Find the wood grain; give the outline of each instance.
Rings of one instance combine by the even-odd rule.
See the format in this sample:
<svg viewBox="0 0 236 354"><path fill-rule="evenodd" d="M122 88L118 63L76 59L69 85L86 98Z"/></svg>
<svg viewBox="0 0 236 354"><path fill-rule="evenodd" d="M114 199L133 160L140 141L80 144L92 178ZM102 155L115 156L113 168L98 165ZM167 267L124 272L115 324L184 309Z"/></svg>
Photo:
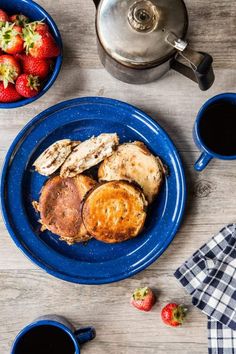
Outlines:
<svg viewBox="0 0 236 354"><path fill-rule="evenodd" d="M236 199L236 162L212 161L204 172L198 173L193 170L193 164L199 153L192 140L192 127L198 110L207 99L218 93L228 91L236 91L236 2L228 0L215 0L208 3L204 0L186 0L190 18L189 39L195 49L210 52L214 57L216 81L213 87L207 92L200 92L194 84L174 72L170 72L158 82L140 86L133 86L117 81L104 71L97 56L94 23L95 10L92 0L58 0L56 4L52 1L40 0L39 3L53 16L59 27L63 36L65 57L62 70L55 84L46 95L31 105L16 110L0 110L0 164L2 165L6 152L16 134L30 119L43 110L60 101L75 97L100 95L126 101L146 111L166 129L178 148L185 166L188 189L188 202L183 224L171 245L158 261L146 270L131 278L118 283L102 286L82 286L63 282L48 275L37 268L14 245L5 228L4 223L0 219L0 353L7 354L10 350L11 343L18 331L37 316L48 313L55 313L64 315L76 325L94 325L97 330L97 339L83 347L83 354L102 354L106 353L121 354L207 354L207 342L206 317L191 306L191 299L178 284L172 274L178 266L225 224L235 221ZM174 300L188 304L190 311L187 322L183 328L173 329L165 327L160 321L160 311L162 304ZM158 301L154 311L148 314L138 312L129 306L129 298L133 288L147 284L156 289Z"/></svg>

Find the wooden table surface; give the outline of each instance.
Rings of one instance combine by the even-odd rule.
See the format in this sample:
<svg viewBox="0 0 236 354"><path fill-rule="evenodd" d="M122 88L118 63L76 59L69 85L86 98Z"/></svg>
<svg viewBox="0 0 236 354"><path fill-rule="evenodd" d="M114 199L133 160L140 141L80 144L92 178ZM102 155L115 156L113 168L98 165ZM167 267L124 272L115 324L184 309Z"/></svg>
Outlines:
<svg viewBox="0 0 236 354"><path fill-rule="evenodd" d="M65 60L60 74L54 86L41 99L23 108L0 111L0 162L2 163L8 148L15 136L30 119L43 110L61 101L76 97L89 96L100 96L116 98L137 106L144 110L160 123L168 132L179 150L185 166L188 186L188 201L185 217L181 228L170 247L152 266L132 278L113 284L101 286L85 286L67 283L48 275L33 264L15 247L1 219L0 224L0 354L9 354L12 341L19 330L38 316L49 313L64 315L76 325L95 325L97 332L97 338L83 347L83 354L162 354L207 354L207 340L206 317L191 306L187 322L182 328L176 329L165 327L160 320L160 310L162 305L172 300L190 305L192 300L179 285L173 276L174 270L200 246L224 225L236 221L236 162L212 161L204 172L198 173L193 170L193 164L199 154L192 140L192 129L195 117L202 104L210 97L221 92L236 90L236 2L229 0L214 0L210 2L203 0L186 0L190 18L189 40L194 48L213 54L216 79L214 86L208 92L202 92L191 82L173 71L157 82L139 86L133 86L117 81L104 70L97 57L94 24L95 9L92 0L37 0L53 16L62 34L65 50ZM136 287L146 284L156 289L158 301L152 313L141 313L130 307L129 303L130 295Z"/></svg>

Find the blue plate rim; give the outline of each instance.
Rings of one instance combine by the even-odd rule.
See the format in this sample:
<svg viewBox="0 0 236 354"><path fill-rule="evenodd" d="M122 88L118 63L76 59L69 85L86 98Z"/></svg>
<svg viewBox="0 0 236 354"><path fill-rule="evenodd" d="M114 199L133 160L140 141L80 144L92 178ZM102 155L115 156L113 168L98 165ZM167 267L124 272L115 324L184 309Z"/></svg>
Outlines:
<svg viewBox="0 0 236 354"><path fill-rule="evenodd" d="M60 102L48 108L37 115L26 124L14 139L8 150L2 167L0 183L1 184L0 195L0 206L4 222L9 234L16 245L28 259L49 274L64 281L88 285L101 285L116 282L130 277L140 272L145 269L158 259L169 246L173 240L180 226L184 213L186 204L187 194L186 180L183 165L177 149L169 136L163 128L152 118L143 111L134 106L122 101L110 98L91 96L76 98ZM9 164L10 164L12 155L16 147L27 131L37 122L41 120L44 116L61 108L65 108L76 102L79 103L105 103L122 107L126 107L131 110L140 114L145 121L161 131L163 135L167 138L170 145L174 152L179 169L179 176L181 183L182 196L178 208L178 219L170 234L168 240L164 246L150 258L139 266L124 273L106 278L90 279L78 278L52 269L43 263L25 248L16 236L9 220L4 195L6 178Z"/></svg>

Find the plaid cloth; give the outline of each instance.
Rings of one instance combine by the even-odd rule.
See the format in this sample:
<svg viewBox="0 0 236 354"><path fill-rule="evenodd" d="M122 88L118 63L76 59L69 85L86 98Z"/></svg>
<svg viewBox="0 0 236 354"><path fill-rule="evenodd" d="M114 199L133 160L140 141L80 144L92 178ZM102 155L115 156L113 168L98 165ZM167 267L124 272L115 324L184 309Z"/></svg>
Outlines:
<svg viewBox="0 0 236 354"><path fill-rule="evenodd" d="M192 303L208 316L208 338L209 354L236 354L236 224L231 224L224 228L206 244L196 252L175 272L175 276L185 288L192 297Z"/></svg>

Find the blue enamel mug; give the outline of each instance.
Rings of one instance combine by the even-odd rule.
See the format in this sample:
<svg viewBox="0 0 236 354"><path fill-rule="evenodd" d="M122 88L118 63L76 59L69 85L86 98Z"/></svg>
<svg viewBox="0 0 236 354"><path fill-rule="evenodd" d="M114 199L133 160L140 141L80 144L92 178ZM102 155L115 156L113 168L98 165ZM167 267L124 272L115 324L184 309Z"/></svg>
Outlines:
<svg viewBox="0 0 236 354"><path fill-rule="evenodd" d="M61 316L53 315L47 315L38 318L33 322L22 329L16 337L12 346L11 354L36 354L40 353L47 354L80 354L80 345L95 338L95 329L92 327L81 328L76 330L72 324L68 320Z"/></svg>
<svg viewBox="0 0 236 354"><path fill-rule="evenodd" d="M214 157L221 160L235 160L236 158L235 153L231 154L218 153L211 148L209 146L203 138L202 133L200 128L204 120L208 119L206 113L207 110L215 105L224 105L226 111L227 106L231 105L235 106L235 114L236 112L236 93L224 93L215 96L208 100L201 108L198 114L194 125L193 132L193 138L195 143L201 152L200 156L194 165L195 170L202 171ZM214 121L212 121L211 132L210 134L215 134L214 127ZM223 110L222 115L222 130L223 128L223 123L225 123L225 116ZM224 141L228 138L224 138L225 140L218 143L224 146ZM236 146L236 137L235 139L235 148ZM223 138L224 136L222 131Z"/></svg>

